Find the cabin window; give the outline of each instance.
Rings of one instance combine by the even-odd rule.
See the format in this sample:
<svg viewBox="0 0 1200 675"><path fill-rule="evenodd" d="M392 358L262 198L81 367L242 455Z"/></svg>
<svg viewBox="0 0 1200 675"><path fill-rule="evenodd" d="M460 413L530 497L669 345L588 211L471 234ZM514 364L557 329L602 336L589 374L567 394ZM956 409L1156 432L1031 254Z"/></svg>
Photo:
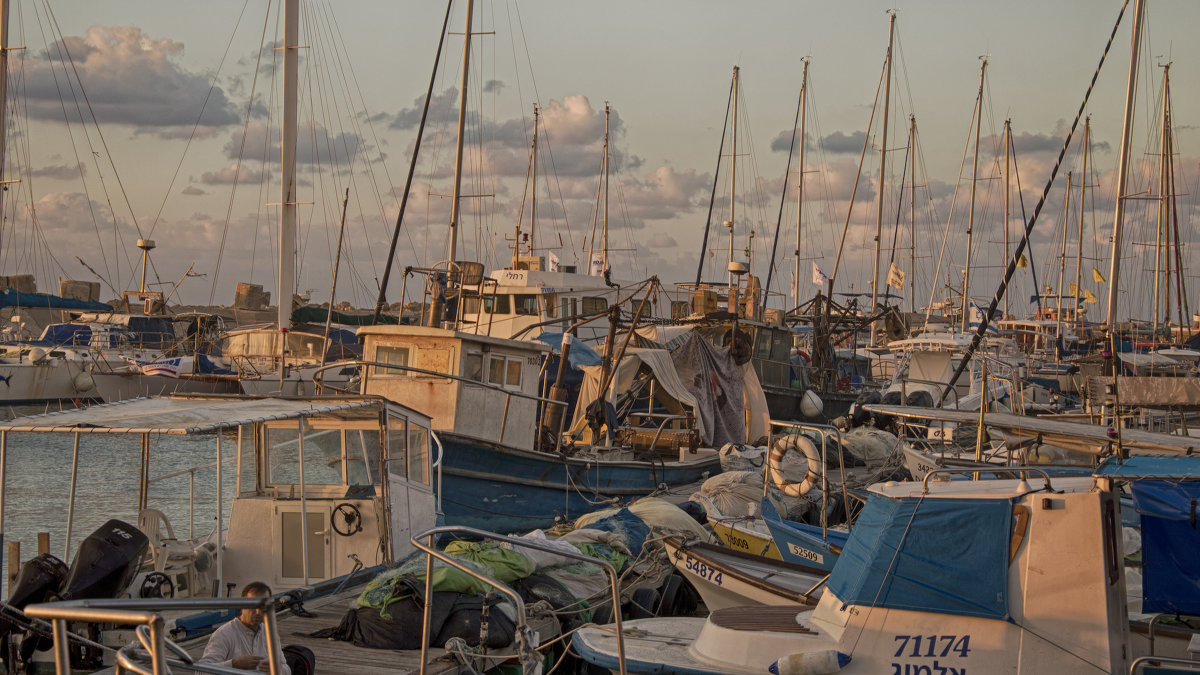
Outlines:
<svg viewBox="0 0 1200 675"><path fill-rule="evenodd" d="M304 484L308 486L343 485L342 464L342 442L340 430L315 428L306 422L302 439L296 426L273 426L268 428L267 444L269 461L268 468L269 483L275 485L300 485L300 454L302 440L304 461Z"/></svg>
<svg viewBox="0 0 1200 675"><path fill-rule="evenodd" d="M678 319L686 317L689 315L689 303L686 301L671 301L671 319Z"/></svg>
<svg viewBox="0 0 1200 675"><path fill-rule="evenodd" d="M513 296L515 311L516 315L531 315L536 316L538 313L538 296L530 294L519 294Z"/></svg>
<svg viewBox="0 0 1200 675"><path fill-rule="evenodd" d="M570 308L570 300L564 296L561 300L562 331L565 333L572 323L573 312Z"/></svg>
<svg viewBox="0 0 1200 675"><path fill-rule="evenodd" d="M375 361L398 366L409 366L410 360L410 349L407 347L378 345L375 351ZM407 371L381 366L373 366L373 374L390 375L407 375Z"/></svg>
<svg viewBox="0 0 1200 675"><path fill-rule="evenodd" d="M489 357L488 366L488 383L501 386L520 387L523 362L518 358L506 358L500 355Z"/></svg>
<svg viewBox="0 0 1200 675"><path fill-rule="evenodd" d="M483 382L483 357L481 353L466 353L463 357L463 361L462 376L471 380Z"/></svg>
<svg viewBox="0 0 1200 675"><path fill-rule="evenodd" d="M493 296L485 296L483 299L484 312L490 314L510 314L510 303L508 295L495 295Z"/></svg>
<svg viewBox="0 0 1200 675"><path fill-rule="evenodd" d="M505 359L502 357L493 357L489 359L489 365L488 382L493 384L504 385L504 373Z"/></svg>
<svg viewBox="0 0 1200 675"><path fill-rule="evenodd" d="M522 365L521 361L513 359L507 360L507 367L506 384L510 386L515 386L519 387L521 383L521 377Z"/></svg>
<svg viewBox="0 0 1200 675"><path fill-rule="evenodd" d="M584 297L582 300L582 310L584 314L598 313L604 311L608 306L607 300L602 297Z"/></svg>
<svg viewBox="0 0 1200 675"><path fill-rule="evenodd" d="M481 299L476 296L469 296L464 298L463 299L463 310L464 314L480 314Z"/></svg>
<svg viewBox="0 0 1200 675"><path fill-rule="evenodd" d="M428 429L413 425L408 427L407 433L408 459L408 477L412 480L428 485L430 482L429 463L430 465L429 448L430 439Z"/></svg>
<svg viewBox="0 0 1200 675"><path fill-rule="evenodd" d="M549 294L545 296L545 305L547 318L557 318L558 315L557 310L557 294Z"/></svg>
<svg viewBox="0 0 1200 675"><path fill-rule="evenodd" d="M380 481L380 433L377 429L346 430L345 482L349 485L371 485Z"/></svg>

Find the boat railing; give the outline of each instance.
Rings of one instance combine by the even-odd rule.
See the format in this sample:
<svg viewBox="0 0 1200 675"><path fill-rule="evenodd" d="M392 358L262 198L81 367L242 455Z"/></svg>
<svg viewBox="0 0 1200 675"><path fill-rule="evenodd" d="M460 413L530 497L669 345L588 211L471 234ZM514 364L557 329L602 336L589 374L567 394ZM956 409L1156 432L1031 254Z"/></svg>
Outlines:
<svg viewBox="0 0 1200 675"><path fill-rule="evenodd" d="M982 473L1015 473L1020 475L1022 481L1028 480L1028 473L1034 472L1041 475L1045 483L1045 490L1053 491L1049 474L1044 469L1031 466L1015 466L1011 467L1003 466L994 467L974 466L962 468L939 468L928 471L922 481L922 494L928 494L930 478L938 474L963 473L977 474Z"/></svg>
<svg viewBox="0 0 1200 675"><path fill-rule="evenodd" d="M189 475L189 539L195 539L195 503L196 471L218 467L218 461L191 467L150 478L146 481L147 485L177 477L185 474ZM238 458L234 457L223 461L222 465L236 464Z"/></svg>
<svg viewBox="0 0 1200 675"><path fill-rule="evenodd" d="M1167 665L1175 667L1181 666L1188 671L1200 672L1200 662L1188 659L1171 657L1153 656L1147 655L1136 658L1131 665L1130 670L1130 675L1137 675L1146 671L1147 668L1153 667L1157 669L1160 666ZM1174 672L1178 668L1172 668L1170 672Z"/></svg>
<svg viewBox="0 0 1200 675"><path fill-rule="evenodd" d="M625 654L621 619L619 583L615 568L605 560L564 550L530 539L511 537L469 527L442 526L429 529L413 536L410 540L415 547L427 554L425 577L426 582L421 657L421 675L425 674L425 665L428 661L427 651L431 636L433 562L434 558L494 588L511 599L517 611L517 627L515 634L518 655L524 673L540 672L541 656L530 643L525 605L520 595L506 585L487 576L464 564L459 560L435 548L434 543L436 537L443 534L457 534L509 544L515 548L524 547L600 566L609 578L613 617L617 641L619 673L625 675Z"/></svg>
<svg viewBox="0 0 1200 675"><path fill-rule="evenodd" d="M790 429L797 433L804 431L810 431L819 435L821 442L821 484L822 500L828 499L828 493L829 483L827 473L827 467L828 441L831 436L835 439L839 462L839 475L844 503L848 506L850 502L850 496L846 485L843 432L838 426L822 424L771 420L772 431L775 427ZM828 524L827 520L828 508L821 508L821 515L822 537L827 536ZM764 479L764 495L766 497L769 480Z"/></svg>
<svg viewBox="0 0 1200 675"><path fill-rule="evenodd" d="M367 392L369 374L373 369L380 368L431 376L460 382L495 391L505 395L505 402L497 438L503 438L512 396L529 399L545 404L567 407L567 402L504 388L504 387L462 376L397 364L375 361L355 360L328 364L317 369L313 373L315 392L319 394L323 389L323 372L331 368L353 365L360 368L361 378L361 392ZM561 444L561 428L558 437Z"/></svg>
<svg viewBox="0 0 1200 675"><path fill-rule="evenodd" d="M142 675L167 675L172 667L201 672L235 675L246 672L213 664L196 663L187 652L166 637L162 612L168 610L263 610L269 674L278 675L283 672L281 645L273 597L159 599L87 599L37 604L26 607L23 612L29 617L50 621L52 628L56 675L69 675L71 653L67 622L106 623L137 626L138 641L120 649L116 655L116 674L130 672ZM143 667L147 657L150 662L150 670Z"/></svg>

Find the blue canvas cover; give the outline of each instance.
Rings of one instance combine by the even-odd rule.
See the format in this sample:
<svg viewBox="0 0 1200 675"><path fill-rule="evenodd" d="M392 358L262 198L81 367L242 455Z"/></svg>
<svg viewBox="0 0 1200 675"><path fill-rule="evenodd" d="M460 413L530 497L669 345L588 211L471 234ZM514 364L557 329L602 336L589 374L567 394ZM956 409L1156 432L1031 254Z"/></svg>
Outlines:
<svg viewBox="0 0 1200 675"><path fill-rule="evenodd" d="M1008 563L1012 503L1009 499L894 498L872 493L856 522L828 582L829 589L845 604L941 613L1007 620L1009 616L1007 609Z"/></svg>
<svg viewBox="0 0 1200 675"><path fill-rule="evenodd" d="M1200 501L1200 482L1189 481L1142 480L1131 483L1135 507L1141 516L1142 530L1143 594L1142 611L1147 613L1164 612L1200 613L1200 560L1195 553L1200 550L1200 525L1197 512Z"/></svg>
<svg viewBox="0 0 1200 675"><path fill-rule="evenodd" d="M113 311L113 306L103 303L75 300L47 294L37 293L22 293L12 289L0 290L0 307L40 307L57 309L104 311Z"/></svg>

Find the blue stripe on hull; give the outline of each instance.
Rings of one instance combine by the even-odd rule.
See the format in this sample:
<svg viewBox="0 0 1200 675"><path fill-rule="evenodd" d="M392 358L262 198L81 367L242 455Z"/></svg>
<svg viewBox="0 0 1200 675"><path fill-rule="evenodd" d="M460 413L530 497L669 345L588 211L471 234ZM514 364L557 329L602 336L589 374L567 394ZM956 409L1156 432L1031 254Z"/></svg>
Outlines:
<svg viewBox="0 0 1200 675"><path fill-rule="evenodd" d="M600 462L563 458L552 454L517 450L442 433L440 437L444 445L442 503L447 523L501 532L521 532L552 526L556 518L573 519L590 512L611 506L614 498L624 502L652 493L662 485L675 486L693 483L720 471L718 458L714 456L684 463L654 461Z"/></svg>

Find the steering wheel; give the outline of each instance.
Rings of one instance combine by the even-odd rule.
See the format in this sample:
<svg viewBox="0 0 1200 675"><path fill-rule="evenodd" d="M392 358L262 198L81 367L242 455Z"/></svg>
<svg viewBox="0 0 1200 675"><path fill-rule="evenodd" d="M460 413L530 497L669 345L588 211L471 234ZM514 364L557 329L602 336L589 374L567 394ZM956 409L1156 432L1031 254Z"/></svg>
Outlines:
<svg viewBox="0 0 1200 675"><path fill-rule="evenodd" d="M362 514L357 506L348 502L344 502L337 505L331 514L331 527L338 534L342 536L348 537L362 531ZM339 527L339 514L341 515L342 527Z"/></svg>
<svg viewBox="0 0 1200 675"><path fill-rule="evenodd" d="M175 590L173 581L169 576L161 572L152 572L145 577L141 585L139 592L140 597L145 598L163 598L168 599L174 597Z"/></svg>

